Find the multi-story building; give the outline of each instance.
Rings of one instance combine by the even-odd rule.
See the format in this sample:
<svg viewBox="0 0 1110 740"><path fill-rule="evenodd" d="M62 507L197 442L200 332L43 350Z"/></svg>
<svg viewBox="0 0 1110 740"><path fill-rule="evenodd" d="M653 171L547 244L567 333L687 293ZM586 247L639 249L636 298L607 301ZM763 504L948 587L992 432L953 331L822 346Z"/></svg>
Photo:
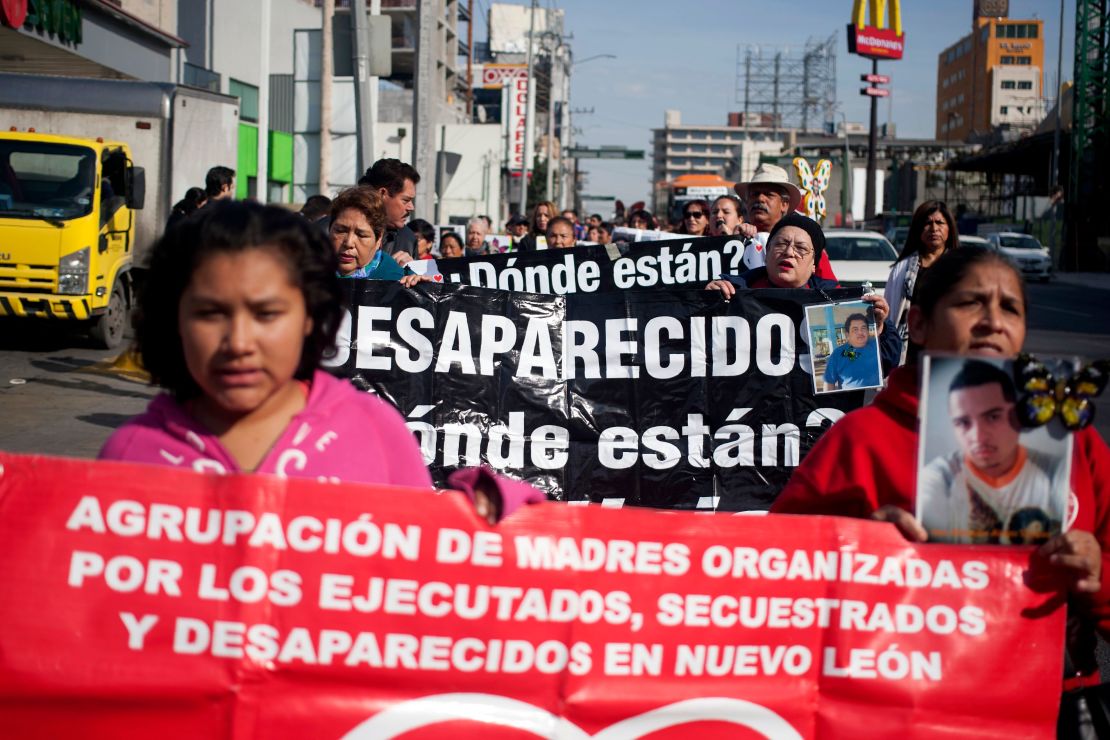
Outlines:
<svg viewBox="0 0 1110 740"><path fill-rule="evenodd" d="M770 126L715 126L682 124L680 110L666 110L664 127L652 130L652 177L654 182L669 181L682 174L707 174L718 175L727 179L739 180L752 175L764 154L778 154L785 147L792 146L798 132L793 129L783 129Z"/></svg>
<svg viewBox="0 0 1110 740"><path fill-rule="evenodd" d="M1033 129L1044 117L1043 74L1044 45L1042 20L1008 19L1008 3L977 0L975 7L972 32L941 52L938 58L936 125L937 138L948 140L984 140L1007 130Z"/></svg>

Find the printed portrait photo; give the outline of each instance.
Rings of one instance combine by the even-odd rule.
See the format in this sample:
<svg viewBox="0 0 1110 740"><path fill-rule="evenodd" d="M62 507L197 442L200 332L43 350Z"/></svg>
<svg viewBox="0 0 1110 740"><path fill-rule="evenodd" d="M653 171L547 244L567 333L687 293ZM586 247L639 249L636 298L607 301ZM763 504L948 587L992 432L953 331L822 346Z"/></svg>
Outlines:
<svg viewBox="0 0 1110 740"><path fill-rule="evenodd" d="M1056 418L1040 428L1024 429L1019 420L1020 391L1014 381L1012 360L929 355L924 357L916 499L917 516L928 532L930 541L965 544L1039 544L1066 529L1072 437ZM1062 367L1061 372L1068 374L1070 367Z"/></svg>
<svg viewBox="0 0 1110 740"><path fill-rule="evenodd" d="M815 394L882 387L882 379L877 330L872 305L862 300L840 303L833 303L808 306L806 312L809 334L808 338L813 360L813 380Z"/></svg>

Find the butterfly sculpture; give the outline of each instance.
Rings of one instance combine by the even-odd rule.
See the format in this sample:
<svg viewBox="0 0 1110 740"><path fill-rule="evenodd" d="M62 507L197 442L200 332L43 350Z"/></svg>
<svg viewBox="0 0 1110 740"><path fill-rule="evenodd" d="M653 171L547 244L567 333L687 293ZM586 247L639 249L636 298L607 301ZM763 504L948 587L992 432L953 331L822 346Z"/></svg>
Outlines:
<svg viewBox="0 0 1110 740"><path fill-rule="evenodd" d="M1110 361L1100 360L1086 365L1070 377L1057 379L1045 364L1028 354L1021 354L1014 364L1014 379L1021 396L1018 400L1018 414L1023 425L1031 428L1045 425L1055 416L1059 417L1066 428L1071 431L1077 431L1091 424L1095 415L1093 399L1102 393L1110 377Z"/></svg>
<svg viewBox="0 0 1110 740"><path fill-rule="evenodd" d="M827 212L825 194L830 182L832 165L830 160L824 159L819 160L815 169L811 169L810 165L804 157L794 157L793 162L803 194L801 210L804 214L815 220L823 221Z"/></svg>

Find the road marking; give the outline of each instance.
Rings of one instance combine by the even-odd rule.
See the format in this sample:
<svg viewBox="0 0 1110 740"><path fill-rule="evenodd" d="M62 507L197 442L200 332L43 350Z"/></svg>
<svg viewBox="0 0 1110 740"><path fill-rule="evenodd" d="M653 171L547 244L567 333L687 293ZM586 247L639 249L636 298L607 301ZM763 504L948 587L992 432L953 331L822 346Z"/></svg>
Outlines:
<svg viewBox="0 0 1110 740"><path fill-rule="evenodd" d="M1034 308L1038 310L1048 310L1088 318L1094 318L1090 313L1082 312L1066 309L1057 308L1049 306L1035 306Z"/></svg>

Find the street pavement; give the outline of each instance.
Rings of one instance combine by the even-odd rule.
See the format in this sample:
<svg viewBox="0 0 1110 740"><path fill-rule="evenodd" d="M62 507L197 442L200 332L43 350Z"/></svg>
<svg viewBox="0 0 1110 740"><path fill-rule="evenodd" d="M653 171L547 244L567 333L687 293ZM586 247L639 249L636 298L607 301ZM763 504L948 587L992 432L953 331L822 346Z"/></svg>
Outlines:
<svg viewBox="0 0 1110 740"><path fill-rule="evenodd" d="M121 353L99 349L79 331L67 331L59 324L0 321L0 451L93 458L109 434L130 417L141 412L156 391L148 386L126 378L105 368ZM1026 349L1032 353L1077 356L1089 359L1110 357L1110 274L1062 274L1047 284L1031 284L1028 288L1030 304ZM1110 440L1110 391L1097 402L1096 426L1104 438Z"/></svg>
<svg viewBox="0 0 1110 740"><path fill-rule="evenodd" d="M120 351L97 349L92 341L80 333L44 323L5 320L0 322L0 450L23 453L36 453L72 457L93 458L110 433L128 419L142 411L156 392L149 387L103 369L119 355Z"/></svg>

